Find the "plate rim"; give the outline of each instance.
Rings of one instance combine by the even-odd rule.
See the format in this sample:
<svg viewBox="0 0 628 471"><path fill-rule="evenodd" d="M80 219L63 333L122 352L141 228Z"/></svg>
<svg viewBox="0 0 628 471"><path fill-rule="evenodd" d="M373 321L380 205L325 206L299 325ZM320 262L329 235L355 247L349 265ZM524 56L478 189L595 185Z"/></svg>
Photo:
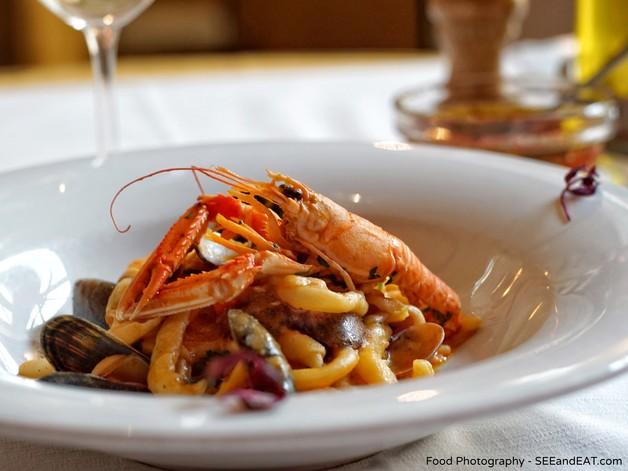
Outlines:
<svg viewBox="0 0 628 471"><path fill-rule="evenodd" d="M609 352L591 359L595 370L576 381L562 382L557 377L544 388L524 392L522 387L517 397L512 396L481 408L479 403L428 414L422 408L404 407L404 414L384 420L376 413L359 426L377 428L415 424L419 421L447 422L454 420L464 420L492 413L505 411L576 391L615 377L628 370L628 344L614 356ZM174 146L128 151L117 154L115 158L122 158L156 152L175 152L187 149L229 148L287 145L294 146L318 147L342 145L372 147L372 142L356 141L270 141L252 142L217 143ZM455 149L439 146L418 144L410 147L407 151L414 153L426 148L452 153L459 158L468 159L469 155L488 160L492 167L512 169L518 166L531 169L544 169L553 174L565 173L563 168L550 163L533 161L505 154L466 149ZM175 430L163 431L136 429L133 435L134 439L156 440L161 438L179 442L183 440L201 441L210 438L215 441L232 440L236 434L238 439L259 441L261 437L259 432L242 435L242 430L216 433L200 428L187 431L176 430L177 437L171 436ZM10 421L3 407L0 411L0 428L13 427L15 432L42 432L46 427L46 419ZM336 424L330 424L327 428L295 430L272 431L272 439L284 437L289 438L295 434L308 436L319 433L340 433L356 429L357 424L348 424L344 430ZM89 163L93 158L92 157L70 158L41 165L0 172L0 179L9 178L17 173L24 173L37 169ZM89 429L89 436L113 440L127 424L119 424L114 427L98 430ZM16 391L30 391L35 398L38 390L59 389L54 386L21 387L29 380L18 378L8 384ZM68 434L85 434L87 429L55 423L48 431ZM103 395L118 399L141 399L127 394L101 392L71 391L71 395ZM605 191L624 200L628 194L628 190L605 182ZM363 390L388 389L396 386L388 386L357 388L349 394ZM481 364L486 365L493 361L507 358L506 353ZM210 398L193 398L203 402L214 401ZM168 398L164 400L180 402L182 398ZM7 393L0 391L0 398ZM418 387L419 382L411 381L413 383ZM581 370L586 365L580 365Z"/></svg>

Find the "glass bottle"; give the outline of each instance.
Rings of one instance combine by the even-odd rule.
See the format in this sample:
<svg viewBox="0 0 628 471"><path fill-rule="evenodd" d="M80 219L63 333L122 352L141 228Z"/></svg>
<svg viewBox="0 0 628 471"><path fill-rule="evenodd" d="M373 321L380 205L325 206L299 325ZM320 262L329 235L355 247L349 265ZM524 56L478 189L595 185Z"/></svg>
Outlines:
<svg viewBox="0 0 628 471"><path fill-rule="evenodd" d="M579 43L576 72L578 81L585 81L598 71L607 61L628 43L628 0L577 0L576 32ZM623 152L628 152L628 60L624 60L605 78L603 83L609 87L618 98L621 116L614 148Z"/></svg>

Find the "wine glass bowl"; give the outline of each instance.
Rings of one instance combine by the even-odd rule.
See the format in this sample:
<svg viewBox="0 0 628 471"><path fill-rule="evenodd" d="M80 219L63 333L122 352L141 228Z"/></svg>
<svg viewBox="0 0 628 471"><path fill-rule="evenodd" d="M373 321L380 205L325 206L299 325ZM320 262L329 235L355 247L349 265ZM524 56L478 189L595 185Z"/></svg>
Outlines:
<svg viewBox="0 0 628 471"><path fill-rule="evenodd" d="M109 27L122 28L132 21L148 7L152 4L154 0L40 0L46 7L68 24L74 28L81 31L89 27L95 28L104 27Z"/></svg>

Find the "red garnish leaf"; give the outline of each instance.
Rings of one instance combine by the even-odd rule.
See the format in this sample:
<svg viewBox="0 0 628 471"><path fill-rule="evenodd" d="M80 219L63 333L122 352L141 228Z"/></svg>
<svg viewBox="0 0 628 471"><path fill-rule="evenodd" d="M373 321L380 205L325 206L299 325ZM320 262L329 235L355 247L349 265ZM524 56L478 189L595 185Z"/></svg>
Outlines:
<svg viewBox="0 0 628 471"><path fill-rule="evenodd" d="M229 409L234 411L247 410L266 410L271 408L279 401L283 398L274 394L253 389L236 389L221 397Z"/></svg>
<svg viewBox="0 0 628 471"><path fill-rule="evenodd" d="M590 196L596 193L596 191L599 185L599 176L594 165L590 169L585 166L579 166L581 167L571 168L564 178L565 182L565 187L562 191L559 199L562 210L567 222L571 221L571 218L567 208L565 196L569 194L576 196Z"/></svg>
<svg viewBox="0 0 628 471"><path fill-rule="evenodd" d="M585 169L584 165L579 167L575 167L570 169L564 177L564 181L568 184L578 173L578 172L583 170Z"/></svg>
<svg viewBox="0 0 628 471"><path fill-rule="evenodd" d="M268 409L286 396L287 392L284 388L281 373L261 356L250 350L243 349L236 352L217 356L210 359L205 370L205 375L211 386L215 386L218 382L228 376L239 362L243 362L247 365L249 383L246 388L235 390L222 397L233 404L234 400L240 403L240 408L255 410Z"/></svg>

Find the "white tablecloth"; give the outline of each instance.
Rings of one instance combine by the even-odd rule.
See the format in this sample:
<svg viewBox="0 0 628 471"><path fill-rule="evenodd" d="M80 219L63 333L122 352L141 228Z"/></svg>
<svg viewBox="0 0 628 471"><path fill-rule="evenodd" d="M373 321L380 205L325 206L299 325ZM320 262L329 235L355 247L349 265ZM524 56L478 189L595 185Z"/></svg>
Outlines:
<svg viewBox="0 0 628 471"><path fill-rule="evenodd" d="M123 125L122 142L125 149L215 141L306 139L380 140L397 138L392 122L391 97L395 91L422 82L435 80L443 74L441 63L434 59L373 65L266 71L172 78L145 78L122 82L119 87L120 109ZM515 457L533 460L522 469L546 469L533 464L537 456L568 458L582 456L623 458L623 465L603 469L628 469L628 375L590 389L518 411L451 427L424 440L342 467L346 471L373 469L407 470L428 469L425 457L465 456L469 458ZM0 170L12 169L89 153L93 150L92 105L89 83L0 89ZM0 439L0 471L111 470L148 470L152 467L92 452L60 449ZM453 466L439 469L485 469L485 466ZM546 468L549 469L599 469L594 466Z"/></svg>
<svg viewBox="0 0 628 471"><path fill-rule="evenodd" d="M119 82L117 89L122 149L129 149L208 142L277 140L354 140L399 138L393 129L392 97L394 92L420 82L432 82L442 76L442 67L437 59L424 59L417 62L383 62L377 65L294 69L187 76L174 78L147 77ZM85 155L94 151L94 129L92 91L88 83L79 83L31 87L0 88L0 169L11 169L67 157Z"/></svg>

